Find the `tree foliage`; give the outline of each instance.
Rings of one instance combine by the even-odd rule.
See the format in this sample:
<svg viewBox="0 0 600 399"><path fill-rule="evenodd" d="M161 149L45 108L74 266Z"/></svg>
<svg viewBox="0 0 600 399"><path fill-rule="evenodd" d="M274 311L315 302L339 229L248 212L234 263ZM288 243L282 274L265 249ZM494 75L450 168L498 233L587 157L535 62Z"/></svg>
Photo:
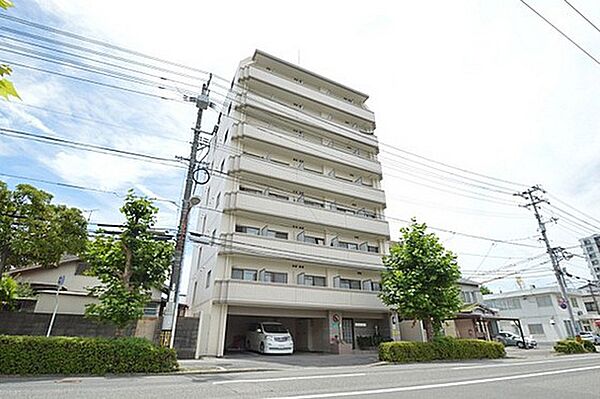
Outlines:
<svg viewBox="0 0 600 399"><path fill-rule="evenodd" d="M101 284L89 290L99 298L100 303L86 305L86 315L97 320L111 322L121 330L142 316L144 308L150 299L152 288L161 289L166 278L173 255L173 246L172 242L156 241L151 230L155 223L158 210L149 199L137 197L130 190L123 206L120 210L126 220L122 233L118 236L102 234L89 244L83 259L90 264L87 274L98 278Z"/></svg>
<svg viewBox="0 0 600 399"><path fill-rule="evenodd" d="M33 264L38 264L44 267L55 267L64 254L79 254L84 250L87 240L87 223L79 209L51 203L53 196L30 185L24 184L18 185L14 191L9 190L6 184L0 180L0 272Z"/></svg>
<svg viewBox="0 0 600 399"><path fill-rule="evenodd" d="M12 82L5 77L12 73L12 69L8 65L4 64L0 64L0 95L6 99L12 96L16 97L20 99L20 97L17 92ZM0 8L6 10L9 8L15 6L11 0L0 0Z"/></svg>
<svg viewBox="0 0 600 399"><path fill-rule="evenodd" d="M0 275L0 305L7 305L10 307L12 303L13 303L17 296L18 290L18 284L13 278L8 275L4 274L5 275Z"/></svg>
<svg viewBox="0 0 600 399"><path fill-rule="evenodd" d="M398 244L391 247L389 256L384 257L384 264L386 269L382 274L382 290L380 294L381 300L392 309L398 312L401 317L415 321L423 320L429 342L441 329L443 320L453 317L460 310L461 302L459 295L458 279L460 278L460 271L454 254L444 248L435 234L426 232L427 226L412 219L412 223L409 227L401 229L402 238Z"/></svg>
<svg viewBox="0 0 600 399"><path fill-rule="evenodd" d="M481 285L480 288L480 293L483 295L493 294L492 290L487 287L488 286Z"/></svg>

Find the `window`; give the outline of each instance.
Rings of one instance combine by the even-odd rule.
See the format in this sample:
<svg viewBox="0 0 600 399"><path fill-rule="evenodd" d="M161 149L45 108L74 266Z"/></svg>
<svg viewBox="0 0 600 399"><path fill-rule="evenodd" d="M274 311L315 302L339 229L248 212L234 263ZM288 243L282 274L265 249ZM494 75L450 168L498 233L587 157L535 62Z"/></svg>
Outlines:
<svg viewBox="0 0 600 399"><path fill-rule="evenodd" d="M536 298L536 302L538 307L551 307L552 305L552 301L550 296L548 295L544 295L546 296L537 296Z"/></svg>
<svg viewBox="0 0 600 399"><path fill-rule="evenodd" d="M464 303L476 303L477 301L477 299L476 292L468 291L461 291L461 297Z"/></svg>
<svg viewBox="0 0 600 399"><path fill-rule="evenodd" d="M599 261L597 260L592 260L592 265L598 265L599 263Z"/></svg>
<svg viewBox="0 0 600 399"><path fill-rule="evenodd" d="M374 246L368 245L367 247L367 251L370 252L375 253L379 253L379 248L378 246Z"/></svg>
<svg viewBox="0 0 600 399"><path fill-rule="evenodd" d="M570 320L563 320L567 334L569 337L573 337L574 335L573 325L572 324Z"/></svg>
<svg viewBox="0 0 600 399"><path fill-rule="evenodd" d="M372 291L381 291L381 284L382 283L373 281L371 284Z"/></svg>
<svg viewBox="0 0 600 399"><path fill-rule="evenodd" d="M223 143L226 143L228 137L229 129L227 129L224 136Z"/></svg>
<svg viewBox="0 0 600 399"><path fill-rule="evenodd" d="M275 272L266 271L264 274L264 280L265 282L276 283L287 284L288 280L288 276L287 273Z"/></svg>
<svg viewBox="0 0 600 399"><path fill-rule="evenodd" d="M586 310L589 312L597 311L596 304L593 302L586 302L585 305Z"/></svg>
<svg viewBox="0 0 600 399"><path fill-rule="evenodd" d="M486 302L490 307L499 309L500 310L521 309L521 304L519 298L509 298L505 299L501 299L489 300Z"/></svg>
<svg viewBox="0 0 600 399"><path fill-rule="evenodd" d="M77 264L76 269L74 275L85 275L85 273L90 267L90 265L86 263L82 262Z"/></svg>
<svg viewBox="0 0 600 399"><path fill-rule="evenodd" d="M273 192L269 192L267 196L275 198L288 201L289 199L289 197L285 195Z"/></svg>
<svg viewBox="0 0 600 399"><path fill-rule="evenodd" d="M598 256L594 253L590 253L589 256L591 259L596 259L597 257Z"/></svg>
<svg viewBox="0 0 600 399"><path fill-rule="evenodd" d="M144 307L143 311L143 315L146 317L157 317L159 308L158 303L154 302L150 302Z"/></svg>
<svg viewBox="0 0 600 399"><path fill-rule="evenodd" d="M235 230L236 232L241 233L256 235L259 235L260 233L260 229L258 228L253 227L249 226L236 225Z"/></svg>
<svg viewBox="0 0 600 399"><path fill-rule="evenodd" d="M579 308L579 306L578 302L576 298L570 298L571 306L575 308Z"/></svg>
<svg viewBox="0 0 600 399"><path fill-rule="evenodd" d="M216 234L216 230L215 228L212 232L211 237L211 244L215 242Z"/></svg>
<svg viewBox="0 0 600 399"><path fill-rule="evenodd" d="M211 282L211 278L212 270L209 270L207 273L206 278L206 282L205 287L208 288L209 288Z"/></svg>
<svg viewBox="0 0 600 399"><path fill-rule="evenodd" d="M304 276L304 285L325 287L326 285L326 278L321 276L317 276L308 275Z"/></svg>
<svg viewBox="0 0 600 399"><path fill-rule="evenodd" d="M543 335L544 333L543 325L541 324L528 324L528 326L529 334L534 335Z"/></svg>
<svg viewBox="0 0 600 399"><path fill-rule="evenodd" d="M263 194L263 191L259 189L240 185L239 189L240 191L247 192L255 194Z"/></svg>
<svg viewBox="0 0 600 399"><path fill-rule="evenodd" d="M283 239L287 240L288 238L288 234L287 232L283 232L272 230L267 230L266 235L269 237L277 238L279 239Z"/></svg>
<svg viewBox="0 0 600 399"><path fill-rule="evenodd" d="M220 172L223 172L224 169L225 159L223 159L220 165Z"/></svg>
<svg viewBox="0 0 600 399"><path fill-rule="evenodd" d="M354 250L358 250L358 244L349 242L344 242L340 241L337 246L340 248L350 249Z"/></svg>
<svg viewBox="0 0 600 399"><path fill-rule="evenodd" d="M218 208L220 204L220 201L221 193L219 193L216 198L215 205L215 209L219 209Z"/></svg>
<svg viewBox="0 0 600 399"><path fill-rule="evenodd" d="M361 290L361 284L360 280L342 279L340 279L340 288L356 290Z"/></svg>
<svg viewBox="0 0 600 399"><path fill-rule="evenodd" d="M324 239L319 237L308 236L304 236L304 242L314 244L320 245L324 245Z"/></svg>
<svg viewBox="0 0 600 399"><path fill-rule="evenodd" d="M227 115L229 115L232 107L232 103L230 103L228 107L228 110Z"/></svg>
<svg viewBox="0 0 600 399"><path fill-rule="evenodd" d="M586 240L583 240L584 245L590 245L591 244L589 240L585 239Z"/></svg>
<svg viewBox="0 0 600 399"><path fill-rule="evenodd" d="M593 252L593 248L591 246L587 246L589 247L586 247L587 252Z"/></svg>
<svg viewBox="0 0 600 399"><path fill-rule="evenodd" d="M306 205L323 208L324 206L324 204L323 203L308 199L305 198L303 202L304 202L305 206Z"/></svg>
<svg viewBox="0 0 600 399"><path fill-rule="evenodd" d="M232 279L251 281L256 281L257 279L257 272L256 270L248 269L243 269L233 268L232 271Z"/></svg>

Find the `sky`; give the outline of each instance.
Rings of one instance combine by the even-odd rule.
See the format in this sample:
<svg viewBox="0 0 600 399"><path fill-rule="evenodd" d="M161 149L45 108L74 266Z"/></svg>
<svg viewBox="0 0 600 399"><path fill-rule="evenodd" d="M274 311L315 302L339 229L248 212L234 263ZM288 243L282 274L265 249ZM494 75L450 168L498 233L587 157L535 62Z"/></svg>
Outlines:
<svg viewBox="0 0 600 399"><path fill-rule="evenodd" d="M303 2L292 6L280 1L166 2L162 1L18 0L8 14L197 68L231 80L240 61L260 49L369 94L368 107L375 112L381 148L389 144L439 162L522 184L514 190L540 183L547 191L553 204L595 225L599 224L554 201L555 197L600 220L600 111L600 67L519 1L357 1ZM0 19L0 59L13 65L12 79L23 99L0 102L0 127L47 135L165 157L186 156L196 110L192 103L164 100L100 86L25 68L16 63L100 81L179 100L189 91L157 89L51 64L6 50L5 44L24 46L5 38L19 31L74 43L78 41ZM495 291L555 284L549 265L537 266L548 257L525 261L544 253L534 216L517 197L424 175L418 166L387 151L381 153L387 202L386 216L403 219L415 218L433 227L513 242L509 244L465 237L436 230L444 245L456 253L464 275L483 282L498 277L498 270L523 270L518 274L485 283ZM114 193L75 190L42 183L33 183L55 195L55 201L82 208L91 223L120 223L121 195L132 187L137 193L170 201L160 201L159 228L175 228L185 169L0 136L0 174L11 174L90 187ZM596 57L600 57L600 34L562 0L530 1L531 5ZM560 216L558 222L548 224L548 233L554 246L575 247L580 239L600 230L542 205L544 217ZM600 25L600 8L591 0L570 1L591 20ZM576 257L563 264L572 274L590 278L584 258ZM207 75L196 71L186 87L199 87ZM447 192L471 190L489 200L473 199ZM216 120L216 112L206 112L203 128L210 131ZM390 220L391 239L398 239L403 223ZM0 175L11 186L24 181ZM113 52L87 43L87 48ZM570 251L581 255L580 247Z"/></svg>

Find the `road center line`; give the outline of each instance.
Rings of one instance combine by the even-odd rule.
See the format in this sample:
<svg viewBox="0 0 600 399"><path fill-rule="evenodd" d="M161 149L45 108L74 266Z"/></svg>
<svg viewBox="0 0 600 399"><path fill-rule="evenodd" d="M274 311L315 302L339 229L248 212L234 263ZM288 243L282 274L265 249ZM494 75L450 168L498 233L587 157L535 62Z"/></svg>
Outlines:
<svg viewBox="0 0 600 399"><path fill-rule="evenodd" d="M513 380L537 377L570 373L600 369L600 365L593 366L559 370L507 376L452 382L401 387L367 390L314 394L271 398L269 399L306 399L327 398L370 395L422 390L451 387L471 385Z"/></svg>
<svg viewBox="0 0 600 399"><path fill-rule="evenodd" d="M217 381L213 382L214 385L218 385L240 383L252 383L269 382L284 381L301 380L318 379L341 378L361 376L365 376L367 373L352 373L350 374L341 374L319 375L307 376L285 377L272 378L254 379L245 379L235 380Z"/></svg>
<svg viewBox="0 0 600 399"><path fill-rule="evenodd" d="M598 359L598 357L583 357L581 358L558 359L550 360L533 361L525 362L518 362L501 363L493 364L477 365L463 366L453 367L452 370L463 370L484 368L507 367L511 366L530 365L561 362L567 361L580 360L591 360Z"/></svg>

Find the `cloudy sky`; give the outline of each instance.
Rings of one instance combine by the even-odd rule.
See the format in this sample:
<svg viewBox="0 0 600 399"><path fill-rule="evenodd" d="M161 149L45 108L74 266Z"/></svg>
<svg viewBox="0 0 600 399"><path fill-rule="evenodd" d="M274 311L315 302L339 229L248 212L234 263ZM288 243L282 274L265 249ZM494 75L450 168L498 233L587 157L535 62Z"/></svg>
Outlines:
<svg viewBox="0 0 600 399"><path fill-rule="evenodd" d="M515 190L539 183L548 191L550 201L571 216L544 205L544 217L559 216L559 222L547 226L554 246L574 247L582 236L597 232L599 223L552 199L556 198L600 220L600 111L600 67L519 1L397 1L393 2L309 1L292 5L279 1L166 2L162 1L18 0L15 8L3 13L128 48L231 79L240 60L251 55L258 48L370 94L368 105L376 114L388 204L386 215L403 220L414 216L436 228L511 242L507 244L436 230L446 246L457 253L465 275L484 282L509 272L521 272L487 283L492 289L515 290L518 284L542 286L553 283L549 265L541 265L543 249L537 238L537 225L531 212L517 205L522 202L508 194L479 188L461 172L392 150L387 144L462 169L523 184L518 186L466 175ZM13 80L24 100L0 103L0 127L134 151L166 158L185 155L195 112L193 104L159 99L47 73L52 71L178 100L198 87L207 75L187 69L186 87L158 89L34 59L45 51L28 45L36 35L138 60L133 56L2 19L0 23L0 59L13 64ZM56 201L85 209L92 223L118 223L119 196L130 188L148 196L179 201L184 170L172 165L145 162L0 136L0 178L12 185L23 181L8 174L90 187L108 192L81 191L37 182L33 183L55 194ZM600 34L562 0L533 1L528 2L596 57L600 57ZM168 229L176 226L177 206L162 201L159 225ZM592 0L571 1L592 21L600 25L600 7ZM590 277L585 261L577 257L565 264L572 274ZM398 238L401 222L390 220L392 238ZM216 119L213 111L206 116L204 128L210 130ZM459 174L454 176L431 169L414 161ZM52 48L57 43L36 41Z"/></svg>

